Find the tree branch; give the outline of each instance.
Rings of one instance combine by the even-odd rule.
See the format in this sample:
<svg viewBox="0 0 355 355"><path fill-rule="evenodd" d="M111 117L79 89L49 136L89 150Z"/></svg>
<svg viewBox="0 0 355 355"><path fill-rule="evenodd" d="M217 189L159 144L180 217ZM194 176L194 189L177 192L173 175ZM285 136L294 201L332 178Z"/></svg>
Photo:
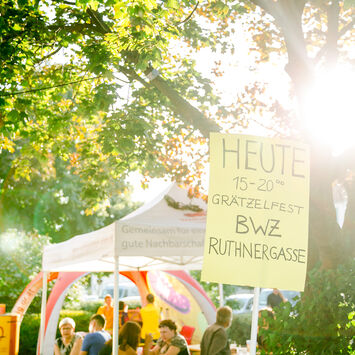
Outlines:
<svg viewBox="0 0 355 355"><path fill-rule="evenodd" d="M95 27L98 32L104 34L110 33L111 31L111 30L102 19L99 13L98 12L93 10L89 7L88 7L86 12L90 17L92 21L95 25L97 27Z"/></svg>
<svg viewBox="0 0 355 355"><path fill-rule="evenodd" d="M339 38L344 35L347 31L353 28L355 24L355 18L353 18L352 21L351 21L342 28L339 32Z"/></svg>
<svg viewBox="0 0 355 355"><path fill-rule="evenodd" d="M251 0L251 2L260 7L269 14L274 17L276 25L281 29L287 49L288 57L288 63L285 69L294 83L297 92L301 93L303 89L303 84L308 82L312 78L309 61L305 44L302 26L302 15L306 0L280 0L276 1L268 0Z"/></svg>
<svg viewBox="0 0 355 355"><path fill-rule="evenodd" d="M46 55L42 58L37 60L36 63L40 63L56 54L57 53L62 49L62 46L58 47L57 49L50 53Z"/></svg>
<svg viewBox="0 0 355 355"><path fill-rule="evenodd" d="M187 18L182 21L177 23L177 25L180 25L188 21L189 21L189 20L192 16L196 10L199 4L199 1L198 1L195 6L191 13L189 14Z"/></svg>
<svg viewBox="0 0 355 355"><path fill-rule="evenodd" d="M89 30L96 31L96 27L95 27L88 23L75 23L75 24L68 26L52 25L48 26L47 29L48 31L55 32L59 30L64 30L67 32L76 32L83 33L85 29L86 30Z"/></svg>
<svg viewBox="0 0 355 355"><path fill-rule="evenodd" d="M79 83L96 79L102 77L102 75L99 75L99 76L83 79L75 80L77 81L68 82L56 85L30 89L28 90L14 92L2 93L0 91L0 97L16 96L28 93L41 91L61 87L68 85Z"/></svg>
<svg viewBox="0 0 355 355"><path fill-rule="evenodd" d="M264 11L268 13L274 17L275 17L274 15L276 12L275 4L273 1L265 0L252 0L250 1L264 10Z"/></svg>
<svg viewBox="0 0 355 355"><path fill-rule="evenodd" d="M171 88L168 83L159 76L151 81L151 85L158 89L162 94L168 97L170 101L173 105L174 112L176 112L186 124L191 125L196 128L208 139L210 132L217 132L222 129L213 121L204 116L201 112L180 96L180 95L175 89Z"/></svg>
<svg viewBox="0 0 355 355"><path fill-rule="evenodd" d="M355 25L355 18L347 24L340 30L338 32L338 38L336 39L339 39L348 31L352 29ZM319 61L326 52L327 50L327 42L318 52L314 58L314 62L316 63L319 62Z"/></svg>
<svg viewBox="0 0 355 355"><path fill-rule="evenodd" d="M146 81L141 77L132 69L131 68L129 69L122 66L118 66L119 70L123 73L129 78L133 81L134 80L136 80L141 83L144 87L148 88L152 88L151 87L150 83Z"/></svg>
<svg viewBox="0 0 355 355"><path fill-rule="evenodd" d="M336 63L338 55L337 43L339 35L338 33L339 11L340 11L339 6L339 1L333 0L330 4L327 9L327 16L328 24L326 50L326 58L328 67L333 67Z"/></svg>

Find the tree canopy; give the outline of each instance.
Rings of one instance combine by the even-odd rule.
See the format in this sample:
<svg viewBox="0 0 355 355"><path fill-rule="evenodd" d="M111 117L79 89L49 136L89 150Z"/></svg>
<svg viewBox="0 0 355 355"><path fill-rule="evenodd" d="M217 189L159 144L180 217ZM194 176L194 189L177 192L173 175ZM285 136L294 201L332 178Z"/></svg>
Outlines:
<svg viewBox="0 0 355 355"><path fill-rule="evenodd" d="M355 197L351 170L355 166L352 153L334 159L328 147L312 140L300 118L305 116L307 93L318 67L332 68L337 61L352 65L350 49L354 26L353 0L342 1L304 0L202 1L148 0L126 1L115 0L99 1L93 0L61 1L3 0L0 10L1 43L0 98L1 199L0 204L1 226L4 230L17 222L29 229L52 224L51 233L68 218L75 225L76 217L82 214L93 217L110 209L125 192L125 179L130 171L137 170L147 177L169 176L179 181L199 185L207 155L206 141L210 131L236 132L248 127L252 120L259 120L261 125L270 123L265 117L272 117L272 131L267 134L293 137L312 144L312 166L310 229L310 268L319 260L327 267L331 267L340 260L354 238L353 214ZM249 36L251 66L256 67L275 58L284 63L292 85L291 94L297 98L299 104L283 107L278 98L269 93L262 83L252 82L227 106L213 84L224 72L219 62L208 58L211 75L207 77L197 70L196 53L205 49L232 57L239 49L235 40L237 25L242 23ZM338 182L346 191L348 204L343 230L337 224L332 193L333 182ZM78 231L74 227L66 230L60 238L65 239ZM29 215L29 205L39 213Z"/></svg>
<svg viewBox="0 0 355 355"><path fill-rule="evenodd" d="M13 305L20 294L30 281L31 278L37 274L41 269L41 259L37 257L42 253L43 246L49 242L48 237L29 233L25 234L15 230L8 230L7 232L0 235L0 243L1 247L0 254L1 255L0 262L1 269L0 288L0 295L2 303L6 304L6 311L10 312ZM40 302L37 298L36 302L37 309L39 309Z"/></svg>

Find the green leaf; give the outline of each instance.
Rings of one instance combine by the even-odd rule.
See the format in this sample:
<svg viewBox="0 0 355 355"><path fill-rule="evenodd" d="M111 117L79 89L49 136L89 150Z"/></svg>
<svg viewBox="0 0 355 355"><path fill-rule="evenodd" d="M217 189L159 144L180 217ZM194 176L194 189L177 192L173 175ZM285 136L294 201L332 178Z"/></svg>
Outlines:
<svg viewBox="0 0 355 355"><path fill-rule="evenodd" d="M145 0L144 2L149 10L151 10L157 7L156 0Z"/></svg>
<svg viewBox="0 0 355 355"><path fill-rule="evenodd" d="M91 9L95 11L97 10L100 3L98 1L94 0L90 0L88 3L88 5Z"/></svg>
<svg viewBox="0 0 355 355"><path fill-rule="evenodd" d="M178 9L179 7L179 2L176 0L168 0L166 4L167 7L169 8Z"/></svg>
<svg viewBox="0 0 355 355"><path fill-rule="evenodd" d="M20 31L22 28L19 24L16 23L12 28L16 31Z"/></svg>

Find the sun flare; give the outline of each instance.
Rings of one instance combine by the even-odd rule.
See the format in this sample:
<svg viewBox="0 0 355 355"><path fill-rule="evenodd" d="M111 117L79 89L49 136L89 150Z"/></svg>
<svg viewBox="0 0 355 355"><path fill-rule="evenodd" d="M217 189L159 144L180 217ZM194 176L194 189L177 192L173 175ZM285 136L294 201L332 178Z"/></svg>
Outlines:
<svg viewBox="0 0 355 355"><path fill-rule="evenodd" d="M355 88L355 73L349 70L339 68L331 72L321 72L317 77L314 86L308 91L305 111L306 127L311 136L316 140L330 145L334 155L339 154L354 144L355 132L355 112L354 108Z"/></svg>

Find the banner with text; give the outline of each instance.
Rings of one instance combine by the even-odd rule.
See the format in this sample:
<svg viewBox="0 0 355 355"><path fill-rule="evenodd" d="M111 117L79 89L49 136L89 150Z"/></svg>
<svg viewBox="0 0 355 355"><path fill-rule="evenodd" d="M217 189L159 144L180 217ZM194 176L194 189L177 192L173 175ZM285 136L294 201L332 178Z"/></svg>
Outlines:
<svg viewBox="0 0 355 355"><path fill-rule="evenodd" d="M306 273L308 244L309 184L309 151L307 146L294 141L242 135L210 133L210 179L202 280L229 284L303 291Z"/></svg>

